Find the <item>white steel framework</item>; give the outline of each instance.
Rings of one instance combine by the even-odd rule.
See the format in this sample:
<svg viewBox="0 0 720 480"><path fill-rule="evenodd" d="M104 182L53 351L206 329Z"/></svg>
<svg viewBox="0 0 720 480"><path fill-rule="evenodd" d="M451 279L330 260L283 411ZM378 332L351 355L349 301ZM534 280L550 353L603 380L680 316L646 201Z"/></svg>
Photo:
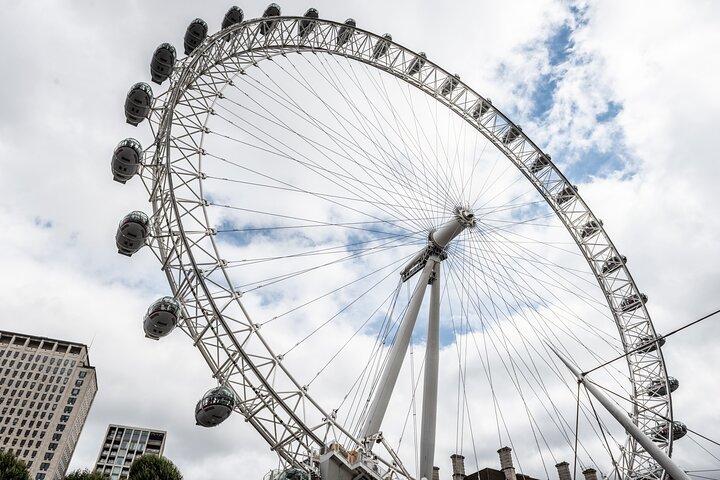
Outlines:
<svg viewBox="0 0 720 480"><path fill-rule="evenodd" d="M207 210L210 203L203 192L204 141L217 102L234 79L256 65L290 53L334 54L375 67L426 93L481 133L510 161L546 201L569 232L590 267L605 296L626 353L657 336L645 306L626 312L621 302L639 292L626 265L604 272L606 261L621 256L593 213L557 167L519 128L487 100L447 71L387 38L337 22L294 17L247 20L211 36L191 55L178 61L170 79L170 89L156 98L149 118L156 144L145 151L141 175L151 197L153 234L150 245L159 258L175 297L183 304L184 313L181 327L192 339L218 381L233 388L239 400L236 410L251 424L286 464L315 473L314 462L333 440L343 437L400 478L412 478L406 467L378 433L383 412L392 388L376 397L375 414L369 415L362 435L356 435L337 421L334 411L327 411L292 374L280 355L273 351L244 305L226 270L228 261L221 257ZM671 391L660 347L637 350L626 356L632 385L633 421L643 432L672 420ZM663 471L641 445L629 437L620 469L624 478L662 479ZM432 284L432 304L438 301L440 259L430 254L422 267L417 292L423 291L435 270L436 282ZM431 366L426 372L425 395L437 396L436 367L437 338L427 345ZM434 420L423 427L422 472L432 467ZM665 395L650 395L647 384L658 377L666 382ZM374 436L388 451L370 453L363 437ZM657 446L669 456L672 450L672 434ZM242 316L228 316L229 306L239 307ZM298 35L299 22L310 22L310 29L305 25L304 35ZM399 363L407 345L397 344ZM401 337L406 343L412 330L411 324ZM429 330L437 334L437 313ZM307 423L306 418L322 418L321 422ZM587 224L598 226L587 235ZM398 376L391 368L384 375Z"/></svg>

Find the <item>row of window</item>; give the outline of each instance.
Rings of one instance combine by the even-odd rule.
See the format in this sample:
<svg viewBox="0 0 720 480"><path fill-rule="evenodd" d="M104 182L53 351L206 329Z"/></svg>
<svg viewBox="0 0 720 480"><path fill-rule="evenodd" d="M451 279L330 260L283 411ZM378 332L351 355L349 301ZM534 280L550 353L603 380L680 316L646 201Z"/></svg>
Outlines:
<svg viewBox="0 0 720 480"><path fill-rule="evenodd" d="M58 394L53 395L52 393L48 394L44 393L35 392L38 396L40 402L46 401L53 402L59 402L62 395ZM10 389L6 389L3 393L4 396L8 395L8 392L10 392L5 403L6 406L10 406L15 400L21 400L21 397L17 397L17 389L10 391ZM29 400L30 396L33 392L29 390L26 393L25 397ZM35 397L33 400L37 400Z"/></svg>
<svg viewBox="0 0 720 480"><path fill-rule="evenodd" d="M0 361L0 365L5 366L7 362L11 367L19 356L20 357L19 364L21 365L23 361L34 362L35 364L46 363L53 365L57 362L58 365L69 366L74 366L76 362L70 359L63 359L46 355L34 354L36 355L23 353L16 351L7 350L4 355L0 352L0 357L5 357Z"/></svg>
<svg viewBox="0 0 720 480"><path fill-rule="evenodd" d="M6 376L10 371L25 372L36 372L34 371L42 372L43 370L47 373L53 372L55 374L64 374L67 372L69 374L76 368L72 366L65 367L48 365L44 366L42 364L26 362L24 365L23 362L19 362L17 366L13 366L11 361L9 366L1 365L5 368Z"/></svg>

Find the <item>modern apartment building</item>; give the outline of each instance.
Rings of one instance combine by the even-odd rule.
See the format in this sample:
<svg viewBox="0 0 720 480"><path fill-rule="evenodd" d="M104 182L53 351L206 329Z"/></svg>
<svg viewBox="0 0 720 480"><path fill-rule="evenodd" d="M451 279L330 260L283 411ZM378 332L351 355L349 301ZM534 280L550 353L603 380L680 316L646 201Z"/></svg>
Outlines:
<svg viewBox="0 0 720 480"><path fill-rule="evenodd" d="M141 455L148 454L163 455L166 437L166 431L110 424L108 428L94 470L113 480L120 480L127 479L132 462Z"/></svg>
<svg viewBox="0 0 720 480"><path fill-rule="evenodd" d="M27 463L33 480L61 480L65 474L97 390L96 372L89 362L87 346L78 343L4 331L0 331L0 450L11 451Z"/></svg>

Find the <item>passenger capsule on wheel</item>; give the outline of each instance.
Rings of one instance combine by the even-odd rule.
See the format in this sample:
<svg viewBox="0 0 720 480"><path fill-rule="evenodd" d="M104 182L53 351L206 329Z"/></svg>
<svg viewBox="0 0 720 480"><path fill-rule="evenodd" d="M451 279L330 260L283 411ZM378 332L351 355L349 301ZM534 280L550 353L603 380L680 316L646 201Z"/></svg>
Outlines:
<svg viewBox="0 0 720 480"><path fill-rule="evenodd" d="M645 336L638 339L636 346L634 348L640 353L648 353L657 350L659 346L660 348L665 345L666 341L664 337L657 339L651 336Z"/></svg>
<svg viewBox="0 0 720 480"><path fill-rule="evenodd" d="M530 168L531 173L537 174L550 165L551 156L546 154L540 154L534 161L531 165Z"/></svg>
<svg viewBox="0 0 720 480"><path fill-rule="evenodd" d="M578 189L577 186L567 185L556 195L555 199L557 204L560 205L564 204L573 199L576 195Z"/></svg>
<svg viewBox="0 0 720 480"><path fill-rule="evenodd" d="M264 18L277 17L281 15L281 10L280 6L275 3L271 3L264 12L262 16ZM275 26L278 20L267 20L260 23L260 33L263 35L267 35Z"/></svg>
<svg viewBox="0 0 720 480"><path fill-rule="evenodd" d="M373 49L372 56L374 59L378 59L386 54L389 49L392 38L391 34L384 34L383 37L376 42Z"/></svg>
<svg viewBox="0 0 720 480"><path fill-rule="evenodd" d="M143 326L146 337L156 340L169 334L175 327L179 320L181 312L181 305L175 298L168 296L159 299L150 305L144 317Z"/></svg>
<svg viewBox="0 0 720 480"><path fill-rule="evenodd" d="M296 468L290 468L281 472L278 476L273 478L273 480L309 480L308 474L304 471Z"/></svg>
<svg viewBox="0 0 720 480"><path fill-rule="evenodd" d="M163 43L156 48L151 61L151 78L154 83L161 84L169 77L172 72L176 59L176 50L170 43Z"/></svg>
<svg viewBox="0 0 720 480"><path fill-rule="evenodd" d="M118 227L116 238L116 243L119 253L123 255L130 256L140 250L144 245L150 234L150 224L148 216L144 212L138 211L133 211L124 217Z"/></svg>
<svg viewBox="0 0 720 480"><path fill-rule="evenodd" d="M673 480L669 477L665 476L665 472L662 468L658 468L649 472L642 474L634 479L637 480L656 480L660 479L665 480Z"/></svg>
<svg viewBox="0 0 720 480"><path fill-rule="evenodd" d="M627 263L627 257L623 255L618 256L612 256L605 261L602 267L601 271L603 274L607 274L616 271Z"/></svg>
<svg viewBox="0 0 720 480"><path fill-rule="evenodd" d="M127 138L119 143L112 154L111 167L113 175L113 180L124 184L138 172L142 158L142 146L138 141L132 138Z"/></svg>
<svg viewBox="0 0 720 480"><path fill-rule="evenodd" d="M306 37L311 33L314 28L316 24L315 20L319 19L319 14L317 9L313 8L309 8L304 15L305 18L298 22L298 35L302 38Z"/></svg>
<svg viewBox="0 0 720 480"><path fill-rule="evenodd" d="M669 439L670 429L667 423L665 423L654 427L650 432L650 436L654 441L661 442L668 441ZM672 425L672 436L673 440L677 440L685 436L688 431L686 425L676 420Z"/></svg>
<svg viewBox="0 0 720 480"><path fill-rule="evenodd" d="M220 424L230 416L235 406L235 395L228 387L220 386L207 392L197 404L195 411L196 424L205 427L214 427Z"/></svg>
<svg viewBox="0 0 720 480"><path fill-rule="evenodd" d="M650 385L647 389L647 394L654 397L659 397L667 395L668 391L668 384L670 388L670 393L676 391L679 387L679 382L676 378L672 377L667 377L667 384L665 379L657 378L651 381Z"/></svg>
<svg viewBox="0 0 720 480"><path fill-rule="evenodd" d="M523 129L519 126L511 126L505 133L502 138L502 144L508 145L515 141L520 135Z"/></svg>
<svg viewBox="0 0 720 480"><path fill-rule="evenodd" d="M626 297L621 301L620 306L620 310L624 313L628 313L636 310L646 303L647 303L648 299L647 295L641 293L639 294L633 294Z"/></svg>
<svg viewBox="0 0 720 480"><path fill-rule="evenodd" d="M243 22L244 14L242 9L236 6L232 6L226 13L223 19L222 24L222 28L223 30L232 26Z"/></svg>
<svg viewBox="0 0 720 480"><path fill-rule="evenodd" d="M600 231L603 224L602 220L590 220L582 226L580 233L581 238L585 239L590 237L594 235Z"/></svg>
<svg viewBox="0 0 720 480"><path fill-rule="evenodd" d="M421 52L411 61L407 71L408 75L414 75L418 74L426 62L427 58L426 54L423 52Z"/></svg>
<svg viewBox="0 0 720 480"><path fill-rule="evenodd" d="M455 89L459 84L461 78L457 75L452 75L454 76L447 77L441 86L440 91L441 95L446 97L450 95Z"/></svg>
<svg viewBox="0 0 720 480"><path fill-rule="evenodd" d="M186 55L190 54L199 46L200 46L207 36L208 30L208 26L206 22L200 18L196 18L188 25L184 38L184 51Z"/></svg>
<svg viewBox="0 0 720 480"><path fill-rule="evenodd" d="M352 18L348 18L344 23L344 25L338 29L337 38L337 46L340 47L347 43L353 34L355 30L356 25L356 21Z"/></svg>
<svg viewBox="0 0 720 480"><path fill-rule="evenodd" d="M125 113L127 123L136 126L144 119L148 116L151 108L153 97L153 93L151 87L147 84L143 82L139 82L132 86L127 95L125 105Z"/></svg>
<svg viewBox="0 0 720 480"><path fill-rule="evenodd" d="M481 99L474 105L471 112L471 116L476 120L477 120L486 114L490 109L493 102L489 99Z"/></svg>

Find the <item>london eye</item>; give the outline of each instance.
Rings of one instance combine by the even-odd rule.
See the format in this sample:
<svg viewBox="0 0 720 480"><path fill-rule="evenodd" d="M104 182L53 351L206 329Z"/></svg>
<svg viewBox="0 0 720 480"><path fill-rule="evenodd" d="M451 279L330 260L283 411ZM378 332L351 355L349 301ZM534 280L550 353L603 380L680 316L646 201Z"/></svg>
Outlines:
<svg viewBox="0 0 720 480"><path fill-rule="evenodd" d="M680 384L668 374L644 294L630 274L631 260L621 254L574 184L536 143L492 102L425 54L408 49L390 35L366 31L353 20L325 21L312 7L302 15L286 16L272 3L259 18L246 19L241 8L231 7L215 34L201 18L189 23L181 55L169 42L159 45L150 62L150 78L156 85L140 82L131 86L124 109L128 124L150 127L149 133L120 141L112 156L112 173L116 182L142 181L151 206L125 216L117 231L118 252L131 257L145 246L156 256L169 283L169 294L150 305L143 323L147 337L158 341L176 329L188 336L211 372L207 392L195 406L198 426L219 428L230 415L241 416L280 458L275 478L431 479L446 452L479 466L499 449L514 469L546 475L565 459L614 479L664 479L674 443L685 434L684 424L673 419L671 394ZM624 360L584 373L620 355Z"/></svg>

